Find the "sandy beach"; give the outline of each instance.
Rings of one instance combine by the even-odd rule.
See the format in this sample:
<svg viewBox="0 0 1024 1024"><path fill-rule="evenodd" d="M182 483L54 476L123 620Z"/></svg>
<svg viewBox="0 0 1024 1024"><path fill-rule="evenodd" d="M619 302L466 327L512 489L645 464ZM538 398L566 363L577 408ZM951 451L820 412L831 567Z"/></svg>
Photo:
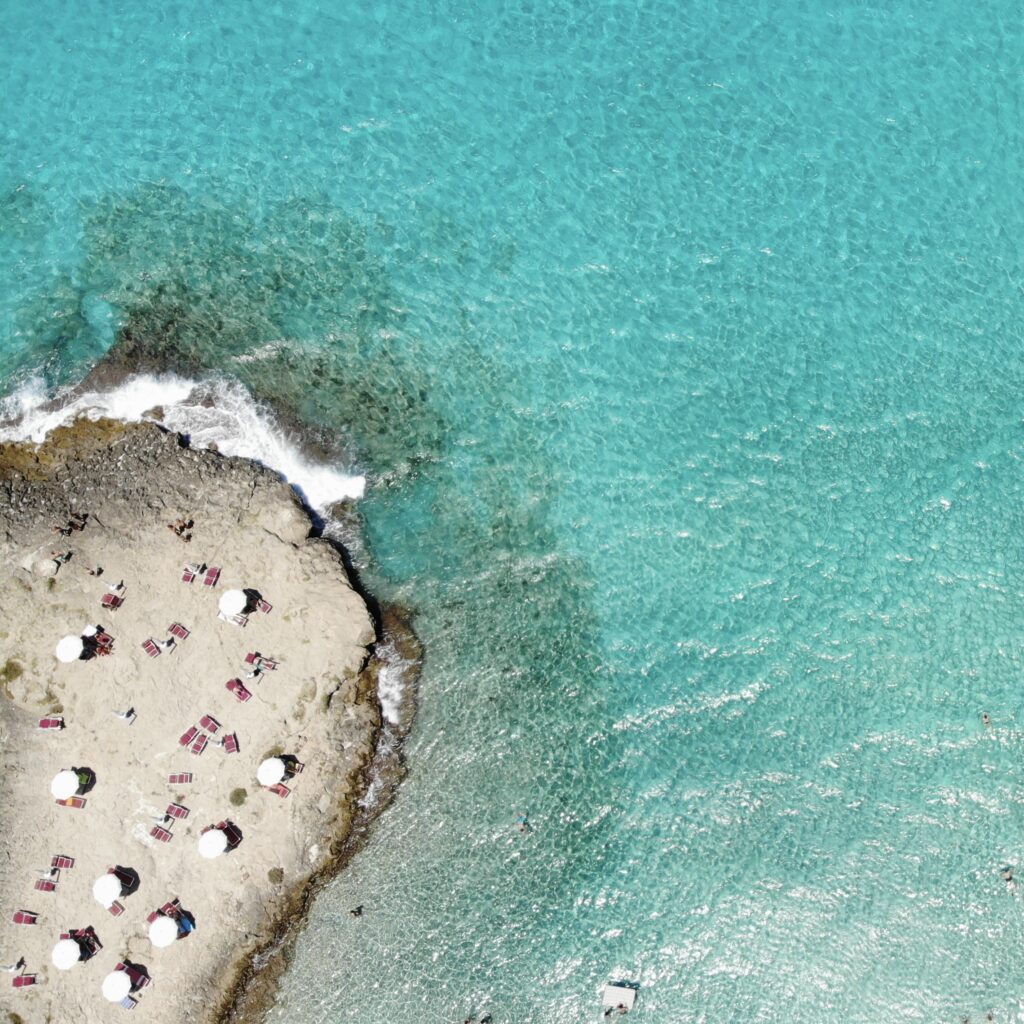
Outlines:
<svg viewBox="0 0 1024 1024"><path fill-rule="evenodd" d="M44 447L0 446L0 683L0 760L6 783L0 837L0 891L3 895L2 964L25 963L0 981L0 1006L12 1021L120 1021L123 1009L100 992L105 978L122 961L137 965L151 981L130 993L138 1011L154 1022L215 1021L257 952L281 929L281 919L344 842L381 725L369 659L375 627L334 546L309 536L310 521L288 485L258 464L191 449L154 426L80 422L51 434ZM196 927L164 949L153 946L148 916L175 899ZM91 927L103 948L67 970L57 969L50 956L62 933ZM63 664L54 654L58 641L98 629L113 639L109 652ZM119 896L117 916L93 897L94 882L115 866L137 874L138 887ZM66 768L93 773L80 794L84 807L61 805L51 793L51 781ZM227 821L232 848L210 860L199 854L202 830ZM282 757L291 771L279 796L256 780L262 760ZM218 615L220 601L232 589L246 592L247 611L239 622ZM181 579L187 563L221 569L215 585ZM253 678L245 655L257 653L277 663ZM61 535L73 512L85 515L83 527ZM240 701L230 682L238 679L252 697ZM46 875L57 855L74 863ZM63 728L39 728L46 717L63 719ZM19 910L35 916L35 924L14 923ZM168 647L172 624L188 633ZM180 536L167 526L193 522ZM176 772L192 777L188 782L168 782ZM34 984L12 985L21 976L34 976ZM179 739L197 729L187 748ZM154 640L156 657L143 648Z"/></svg>

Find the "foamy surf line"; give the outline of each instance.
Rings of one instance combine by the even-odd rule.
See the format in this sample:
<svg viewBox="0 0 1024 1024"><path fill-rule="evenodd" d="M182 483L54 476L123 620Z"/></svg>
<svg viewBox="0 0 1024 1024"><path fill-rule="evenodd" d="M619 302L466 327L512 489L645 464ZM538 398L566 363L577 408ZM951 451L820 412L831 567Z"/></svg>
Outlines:
<svg viewBox="0 0 1024 1024"><path fill-rule="evenodd" d="M258 403L240 382L224 377L197 382L169 374L165 375L138 375L107 392L68 393L66 402L48 392L39 380L31 380L0 402L0 422L11 421L12 425L0 429L0 441L42 441L52 430L81 416L93 419L107 417L128 422L153 421L173 431L189 436L191 445L202 448L214 447L223 454L252 459L279 473L302 494L309 506L320 511L341 500L361 498L365 490L365 476L348 474L328 465L311 462L288 440L269 410Z"/></svg>

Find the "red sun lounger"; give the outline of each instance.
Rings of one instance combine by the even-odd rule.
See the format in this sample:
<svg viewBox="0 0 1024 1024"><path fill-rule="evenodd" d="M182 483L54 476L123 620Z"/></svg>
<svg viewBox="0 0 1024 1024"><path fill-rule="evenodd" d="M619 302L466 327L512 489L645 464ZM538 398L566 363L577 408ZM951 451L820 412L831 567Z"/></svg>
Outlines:
<svg viewBox="0 0 1024 1024"><path fill-rule="evenodd" d="M182 785L191 783L193 780L193 774L190 772L170 773L167 780L170 785Z"/></svg>
<svg viewBox="0 0 1024 1024"><path fill-rule="evenodd" d="M237 734L234 733L228 734L223 737L222 744L225 753L239 753L239 747Z"/></svg>
<svg viewBox="0 0 1024 1024"><path fill-rule="evenodd" d="M152 638L148 638L141 645L147 654L151 657L157 657L162 653L161 650Z"/></svg>
<svg viewBox="0 0 1024 1024"><path fill-rule="evenodd" d="M154 826L150 831L150 836L159 841L165 843L169 843L173 837L171 832L159 826Z"/></svg>
<svg viewBox="0 0 1024 1024"><path fill-rule="evenodd" d="M200 731L197 726L193 726L179 738L179 745L185 747L192 743Z"/></svg>
<svg viewBox="0 0 1024 1024"><path fill-rule="evenodd" d="M56 881L49 879L38 879L35 883L34 887L37 891L44 892L54 892L57 887Z"/></svg>
<svg viewBox="0 0 1024 1024"><path fill-rule="evenodd" d="M22 988L35 985L37 976L34 974L23 974L12 978L12 984L14 988Z"/></svg>
<svg viewBox="0 0 1024 1024"><path fill-rule="evenodd" d="M265 614L269 614L272 609L272 605L266 601L261 598L257 603L257 609L261 612Z"/></svg>
<svg viewBox="0 0 1024 1024"><path fill-rule="evenodd" d="M51 862L51 867L57 869L72 869L75 863L74 858L64 855L53 855Z"/></svg>
<svg viewBox="0 0 1024 1024"><path fill-rule="evenodd" d="M85 807L87 802L85 798L77 797L72 797L65 800L54 800L59 805L69 807L75 809L81 809Z"/></svg>
<svg viewBox="0 0 1024 1024"><path fill-rule="evenodd" d="M125 909L123 905L116 901L115 901L107 908L111 915L117 917L123 914Z"/></svg>
<svg viewBox="0 0 1024 1024"><path fill-rule="evenodd" d="M199 735L192 744L190 751L193 754L197 756L201 755L207 746L208 740L207 735Z"/></svg>
<svg viewBox="0 0 1024 1024"><path fill-rule="evenodd" d="M182 640L187 639L191 632L181 624L176 622L171 624L168 628L169 633L177 639Z"/></svg>
<svg viewBox="0 0 1024 1024"><path fill-rule="evenodd" d="M112 636L104 632L99 632L95 635L94 639L98 647L103 648L108 648L112 647L114 640Z"/></svg>
<svg viewBox="0 0 1024 1024"><path fill-rule="evenodd" d="M286 786L280 783L267 787L269 791L280 797L285 798L290 795L290 789Z"/></svg>
<svg viewBox="0 0 1024 1024"><path fill-rule="evenodd" d="M190 584L194 581L195 577L195 573L191 572L189 569L185 568L182 573L181 580L185 583Z"/></svg>
<svg viewBox="0 0 1024 1024"><path fill-rule="evenodd" d="M33 925L37 923L38 915L32 912L21 910L17 910L12 916L13 923L19 925Z"/></svg>
<svg viewBox="0 0 1024 1024"><path fill-rule="evenodd" d="M213 587L217 585L221 571L220 567L214 567L212 568L208 568L203 580L203 586Z"/></svg>
<svg viewBox="0 0 1024 1024"><path fill-rule="evenodd" d="M181 820L187 818L189 814L189 809L177 803L170 803L165 811L166 815L172 818Z"/></svg>
<svg viewBox="0 0 1024 1024"><path fill-rule="evenodd" d="M176 899L166 903L160 908L150 913L147 917L147 923L152 924L158 917L162 915L166 916L177 917L179 901Z"/></svg>
<svg viewBox="0 0 1024 1024"><path fill-rule="evenodd" d="M62 716L53 716L40 719L37 727L44 730L59 730L64 728L64 721Z"/></svg>
<svg viewBox="0 0 1024 1024"><path fill-rule="evenodd" d="M220 727L220 723L210 715L206 714L200 720L200 726L205 730L212 735L217 733Z"/></svg>
<svg viewBox="0 0 1024 1024"><path fill-rule="evenodd" d="M123 604L123 598L115 594L109 593L102 596L101 601L101 606L111 611L116 610Z"/></svg>
<svg viewBox="0 0 1024 1024"><path fill-rule="evenodd" d="M252 694L242 683L240 679L231 679L226 684L226 688L233 693L239 702L246 702L251 699Z"/></svg>

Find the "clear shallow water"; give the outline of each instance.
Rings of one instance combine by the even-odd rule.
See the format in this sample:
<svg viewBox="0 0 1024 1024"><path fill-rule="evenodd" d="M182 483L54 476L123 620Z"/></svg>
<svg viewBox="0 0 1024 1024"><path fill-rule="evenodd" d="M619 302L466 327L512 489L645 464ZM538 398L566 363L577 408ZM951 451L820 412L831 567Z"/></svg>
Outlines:
<svg viewBox="0 0 1024 1024"><path fill-rule="evenodd" d="M643 983L639 1012L649 1021L822 1022L1017 1017L1021 908L997 872L1020 857L1021 347L1020 13L1008 4L897 3L883 7L731 4L383 5L340 13L312 4L246 7L8 4L0 32L11 69L4 107L0 365L9 389L75 381L110 344L119 323L161 341L169 361L231 373L353 449L367 479L365 577L370 590L414 605L429 654L406 782L367 849L319 902L272 1020L455 1021L490 1010L496 1022L592 1020L601 983L619 976ZM527 808L535 830L520 837L512 821Z"/></svg>

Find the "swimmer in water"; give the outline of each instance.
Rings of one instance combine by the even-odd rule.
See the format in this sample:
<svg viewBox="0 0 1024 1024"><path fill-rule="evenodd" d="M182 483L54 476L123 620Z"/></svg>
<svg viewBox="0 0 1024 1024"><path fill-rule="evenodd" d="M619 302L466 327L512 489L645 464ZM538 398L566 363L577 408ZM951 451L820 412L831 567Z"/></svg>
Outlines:
<svg viewBox="0 0 1024 1024"><path fill-rule="evenodd" d="M528 819L528 813L525 812L516 818L516 824L520 833L522 834L526 834L533 831Z"/></svg>
<svg viewBox="0 0 1024 1024"><path fill-rule="evenodd" d="M991 722L989 714L985 711L982 715L982 721L986 728L991 727Z"/></svg>

